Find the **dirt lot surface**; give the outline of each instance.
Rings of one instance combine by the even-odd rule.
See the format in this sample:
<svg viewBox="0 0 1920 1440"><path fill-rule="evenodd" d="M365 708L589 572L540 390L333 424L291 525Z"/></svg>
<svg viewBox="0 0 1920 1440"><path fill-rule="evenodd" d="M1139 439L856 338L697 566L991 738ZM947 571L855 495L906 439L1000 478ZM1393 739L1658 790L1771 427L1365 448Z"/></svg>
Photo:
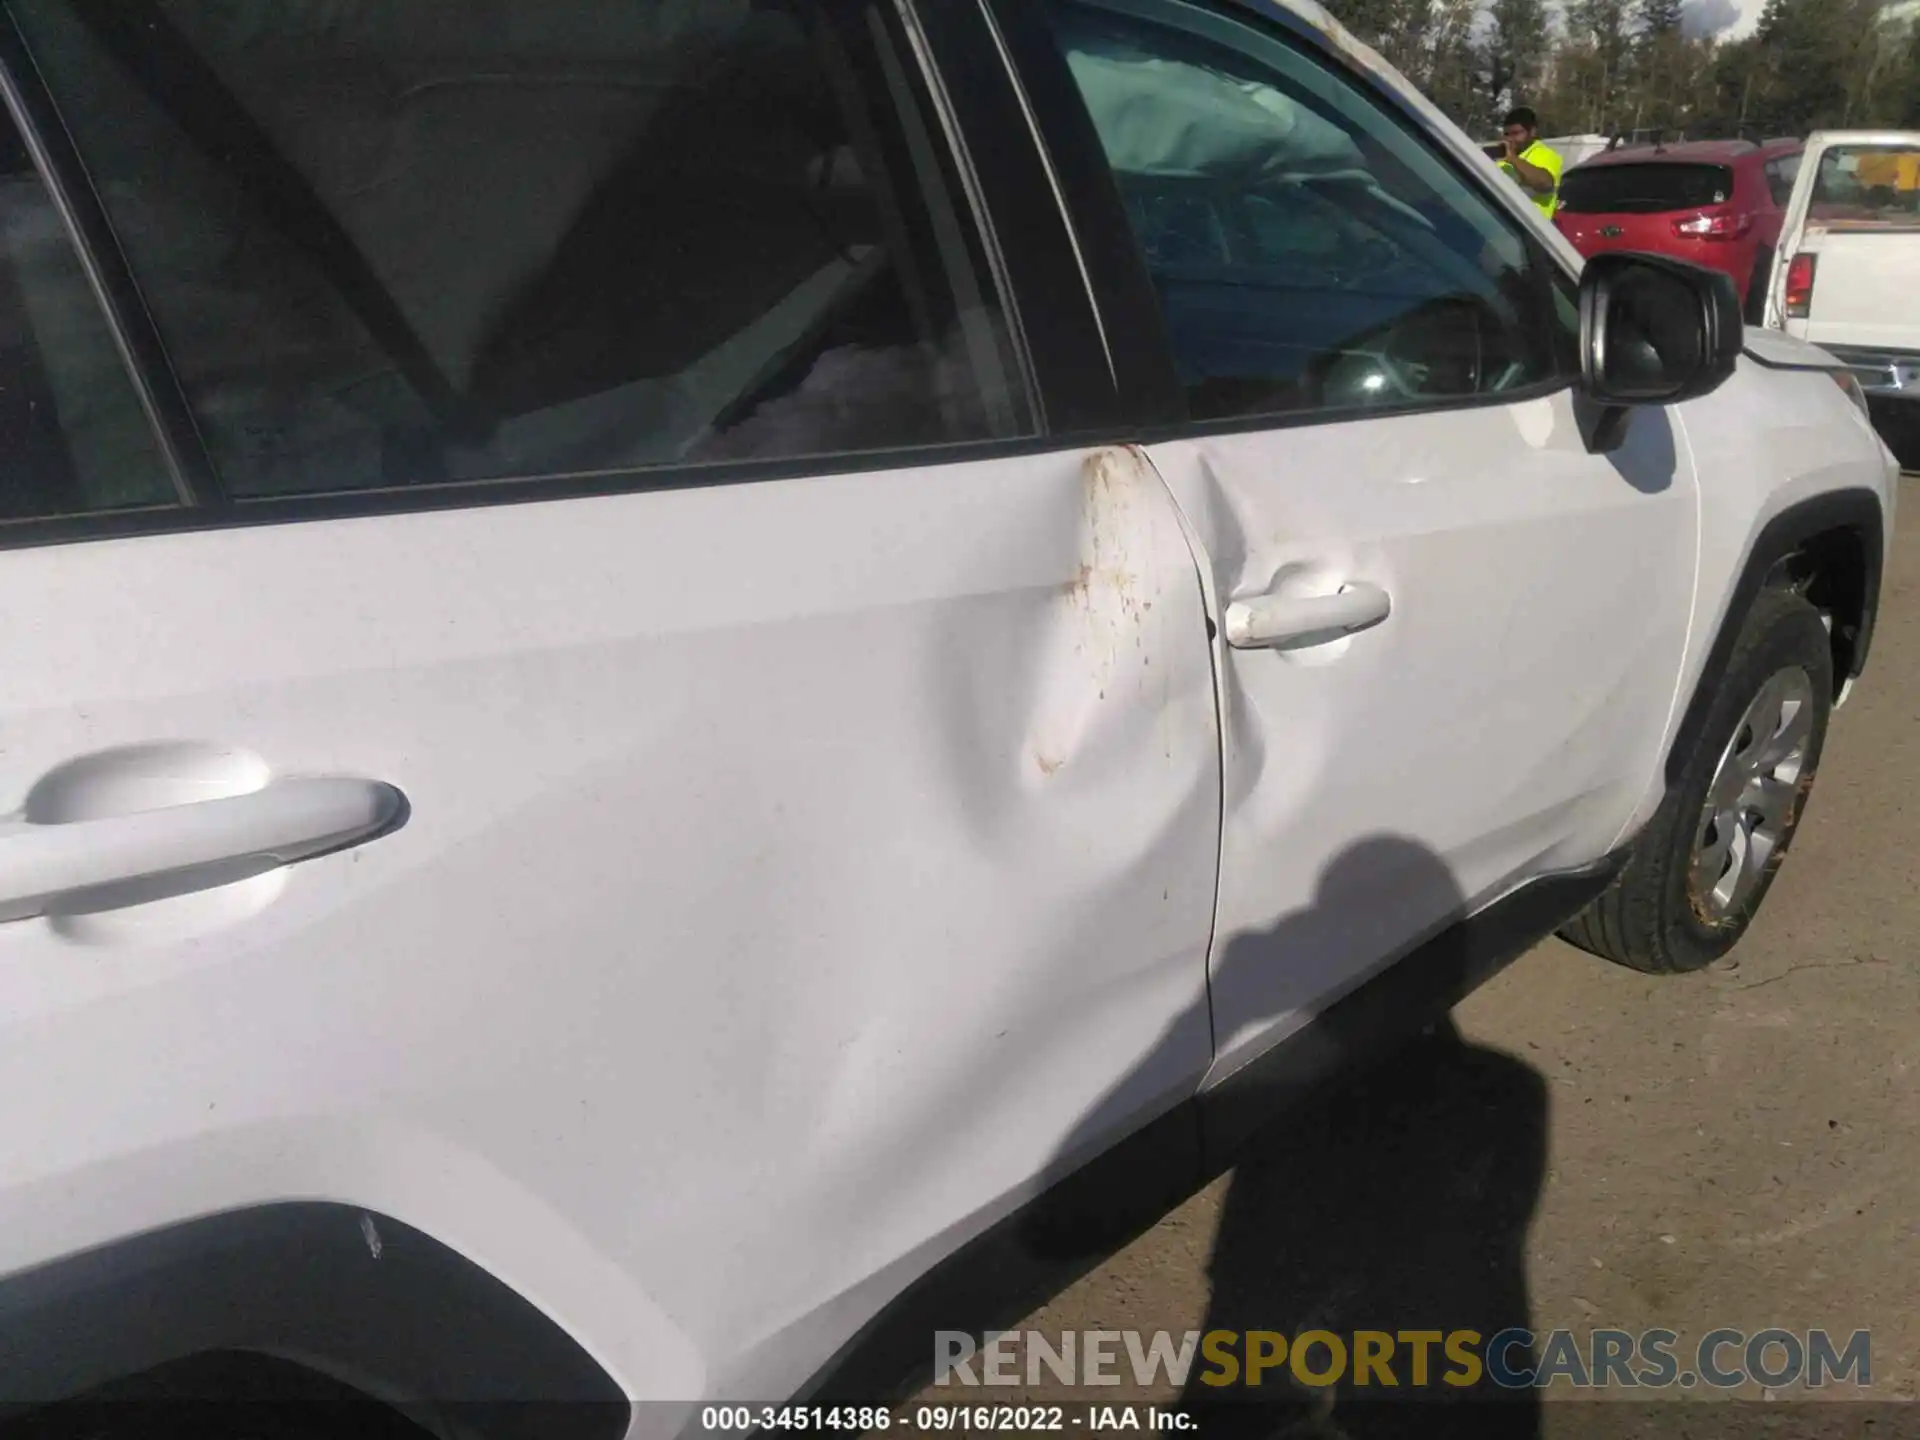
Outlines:
<svg viewBox="0 0 1920 1440"><path fill-rule="evenodd" d="M1728 966L1698 977L1658 982L1593 960L1557 942L1543 945L1460 1009L1457 1035L1443 1035L1269 1137L1243 1165L1021 1323L1037 1330L1381 1329L1675 1330L1683 1359L1712 1329L1871 1332L1871 1399L1908 1402L1920 1387L1920 738L1920 479L1905 482L1899 542L1869 673L1836 720L1805 828L1756 929ZM1628 1418L1617 1404L1559 1403L1567 1388L1465 1432L1405 1413L1389 1424L1339 1419L1345 1433L1533 1435L1722 1434L1920 1435L1920 1406L1849 1403L1807 1406L1805 1389L1769 1393L1753 1383L1735 1394L1777 1403L1731 1406L1701 1386ZM1172 1398L1127 1387L1084 1399Z"/></svg>

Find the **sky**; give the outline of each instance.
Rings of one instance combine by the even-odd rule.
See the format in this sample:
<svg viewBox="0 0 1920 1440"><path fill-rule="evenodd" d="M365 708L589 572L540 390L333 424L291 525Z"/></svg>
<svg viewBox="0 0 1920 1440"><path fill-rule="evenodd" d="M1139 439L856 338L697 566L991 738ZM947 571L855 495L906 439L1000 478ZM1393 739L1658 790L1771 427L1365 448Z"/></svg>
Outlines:
<svg viewBox="0 0 1920 1440"><path fill-rule="evenodd" d="M1726 38L1738 38L1751 33L1758 23L1766 0L1690 0L1688 7L1691 26L1697 33L1720 35Z"/></svg>
<svg viewBox="0 0 1920 1440"><path fill-rule="evenodd" d="M1735 39L1751 34L1757 25L1767 0L1687 0L1689 24L1694 33L1715 35ZM1893 6L1895 10L1912 10L1919 8L1910 0L1908 4Z"/></svg>

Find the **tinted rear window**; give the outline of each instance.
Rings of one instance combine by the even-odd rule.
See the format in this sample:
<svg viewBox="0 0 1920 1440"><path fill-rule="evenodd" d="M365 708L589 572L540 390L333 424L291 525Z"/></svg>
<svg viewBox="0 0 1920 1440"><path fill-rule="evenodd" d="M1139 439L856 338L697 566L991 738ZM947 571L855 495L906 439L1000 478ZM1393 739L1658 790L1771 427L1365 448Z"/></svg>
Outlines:
<svg viewBox="0 0 1920 1440"><path fill-rule="evenodd" d="M1574 213L1607 213L1650 214L1702 208L1727 202L1733 194L1734 178L1729 166L1669 163L1642 163L1609 165L1578 169L1565 176L1561 193L1561 209Z"/></svg>
<svg viewBox="0 0 1920 1440"><path fill-rule="evenodd" d="M1811 219L1833 226L1866 226L1908 229L1920 227L1920 146L1840 146L1822 154L1811 201Z"/></svg>

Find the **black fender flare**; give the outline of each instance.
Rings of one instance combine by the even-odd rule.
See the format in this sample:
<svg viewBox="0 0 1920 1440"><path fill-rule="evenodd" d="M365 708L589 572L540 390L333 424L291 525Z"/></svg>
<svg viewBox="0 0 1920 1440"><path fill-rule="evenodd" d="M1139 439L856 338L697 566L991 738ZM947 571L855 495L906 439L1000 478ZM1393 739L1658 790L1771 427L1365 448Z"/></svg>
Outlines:
<svg viewBox="0 0 1920 1440"><path fill-rule="evenodd" d="M387 1402L442 1416L462 1433L501 1439L611 1440L629 1429L632 1407L613 1379L557 1324L493 1275L441 1243L392 1218L339 1204L300 1201L218 1214L114 1242L0 1280L0 1410L17 1413L62 1401L195 1355L254 1352L296 1362Z"/></svg>
<svg viewBox="0 0 1920 1440"><path fill-rule="evenodd" d="M1857 678L1865 671L1880 600L1885 549L1885 513L1880 495L1868 488L1849 488L1819 495L1795 504L1768 522L1751 545L1690 701L1676 731L1666 760L1665 777L1668 787L1675 786L1702 737L1718 685L1725 674L1734 645L1757 596L1782 563L1802 550L1810 542L1839 531L1859 533L1865 582L1861 614L1848 635L1836 635L1842 678Z"/></svg>

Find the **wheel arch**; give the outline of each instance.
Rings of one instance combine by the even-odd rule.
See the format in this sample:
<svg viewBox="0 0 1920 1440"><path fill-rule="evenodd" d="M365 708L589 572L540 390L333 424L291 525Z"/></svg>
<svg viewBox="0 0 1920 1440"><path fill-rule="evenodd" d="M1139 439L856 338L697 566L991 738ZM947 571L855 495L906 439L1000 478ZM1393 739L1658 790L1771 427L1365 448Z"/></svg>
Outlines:
<svg viewBox="0 0 1920 1440"><path fill-rule="evenodd" d="M399 1220L331 1202L272 1204L208 1217L118 1241L0 1280L0 1406L15 1411L72 1400L114 1382L210 1353L248 1352L292 1362L389 1404L457 1418L460 1432L495 1440L611 1440L628 1430L632 1407L616 1382L556 1323L479 1265Z"/></svg>
<svg viewBox="0 0 1920 1440"><path fill-rule="evenodd" d="M1757 596L1769 586L1789 585L1801 589L1816 606L1831 615L1836 686L1842 687L1865 671L1877 616L1885 551L1885 513L1880 495L1863 487L1828 492L1797 503L1770 519L1750 545L1692 695L1665 757L1665 779L1669 786L1677 784L1688 757L1699 744L1718 685L1723 678L1737 638Z"/></svg>

